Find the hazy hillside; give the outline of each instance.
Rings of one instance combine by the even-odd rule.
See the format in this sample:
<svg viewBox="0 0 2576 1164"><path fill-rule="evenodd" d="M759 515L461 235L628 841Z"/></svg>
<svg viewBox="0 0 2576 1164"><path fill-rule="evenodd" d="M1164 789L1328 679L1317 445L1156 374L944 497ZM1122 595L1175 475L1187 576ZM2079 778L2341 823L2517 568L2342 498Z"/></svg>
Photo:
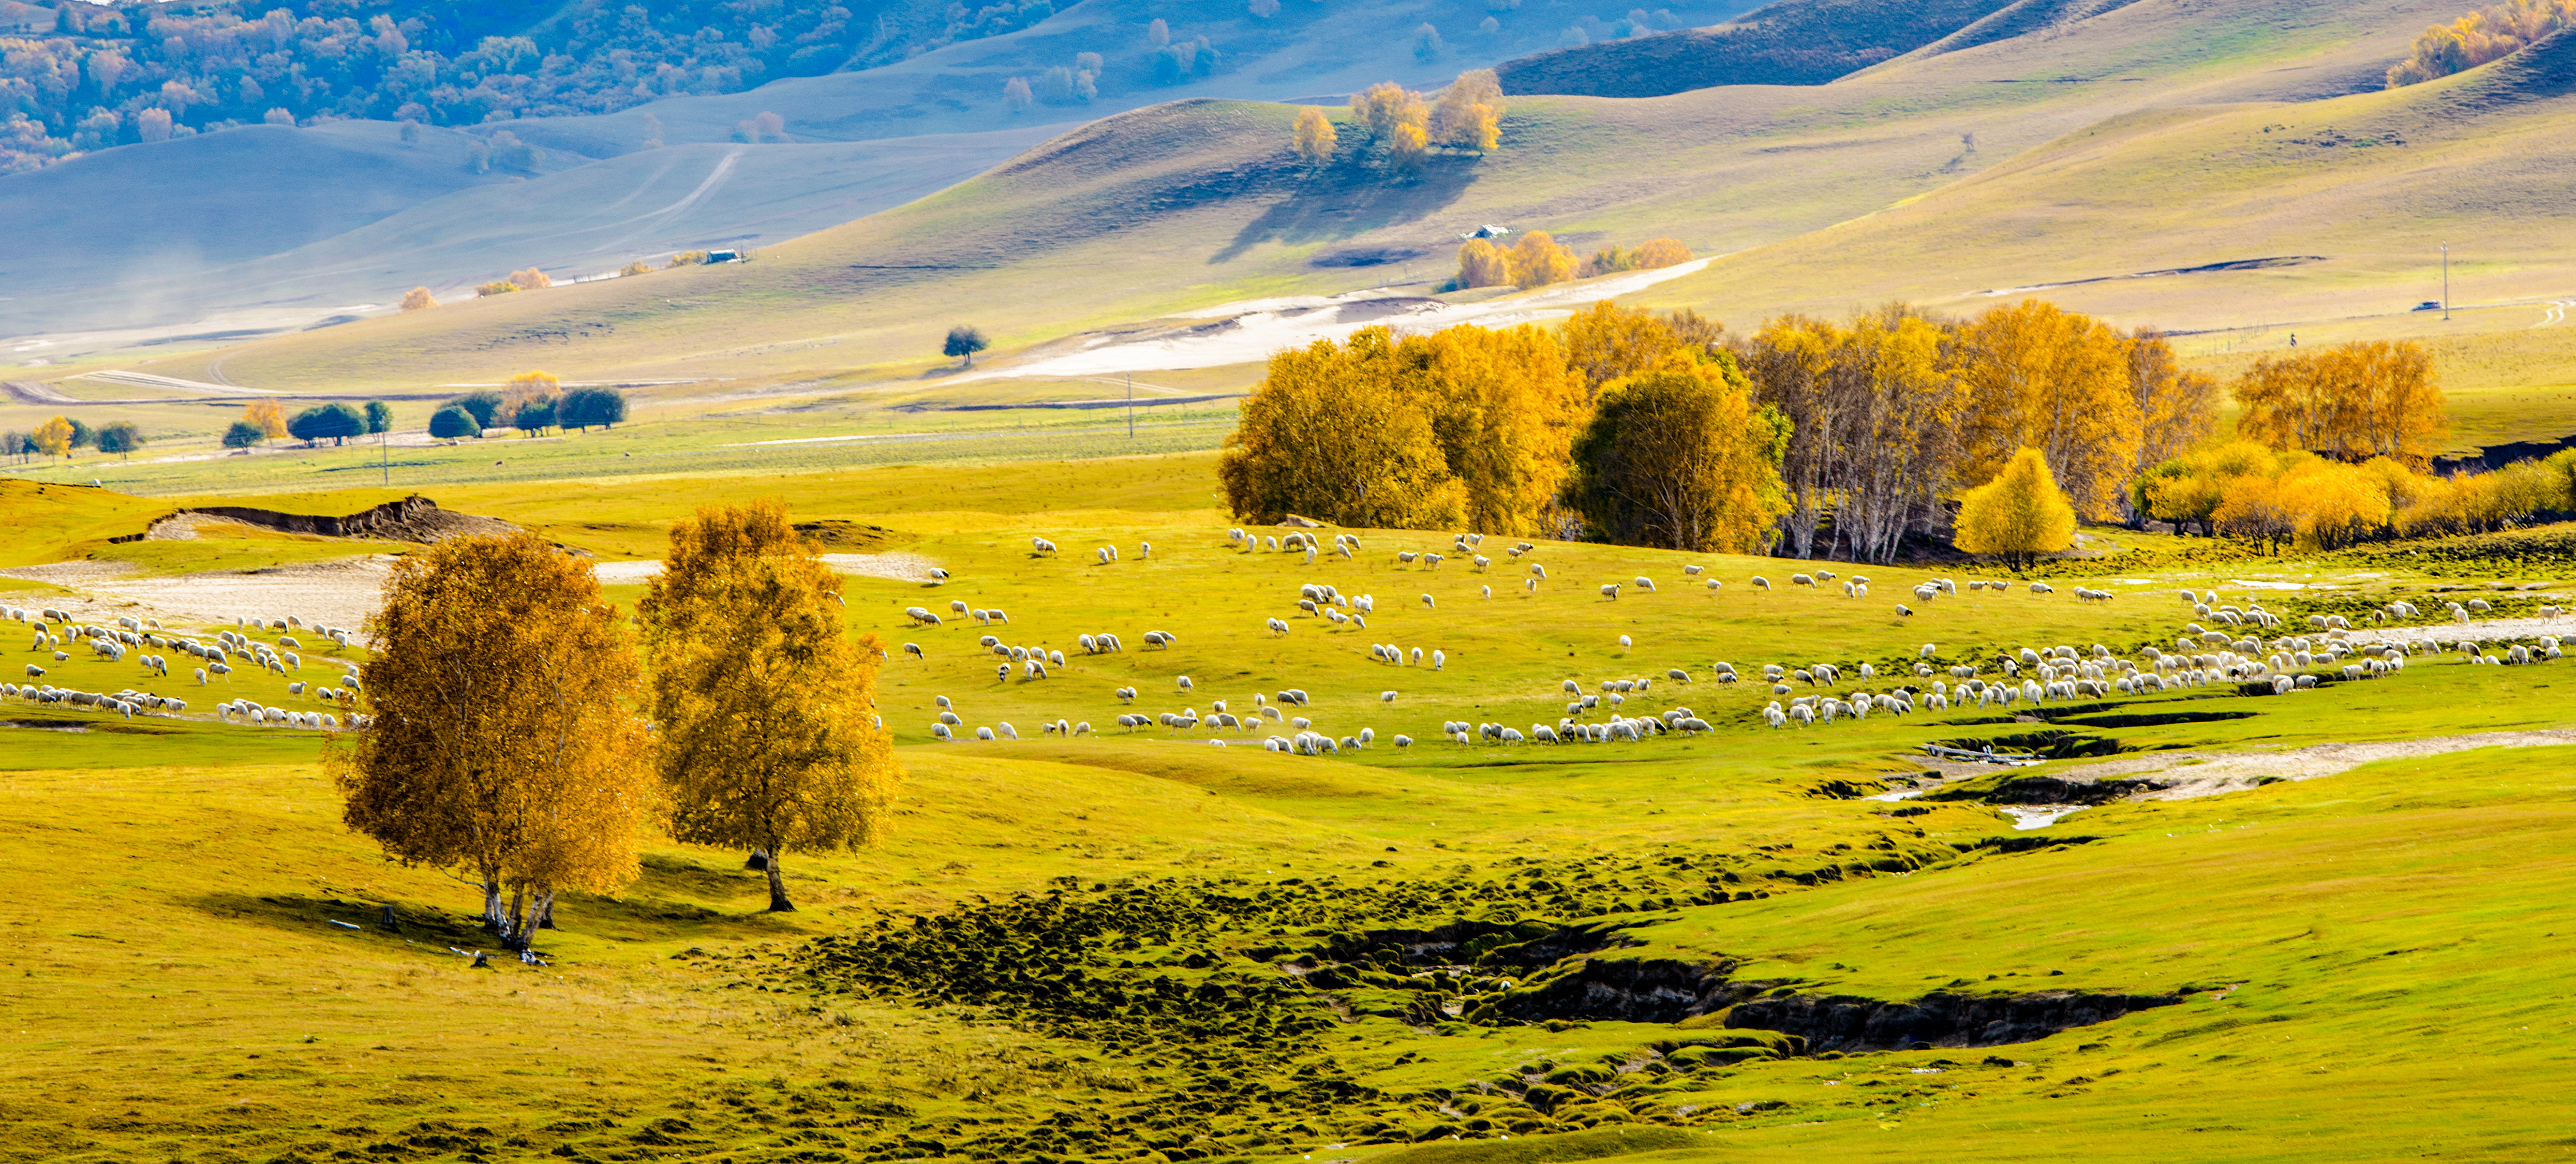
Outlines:
<svg viewBox="0 0 2576 1164"><path fill-rule="evenodd" d="M1506 62L1498 71L1507 93L1650 97L1721 85L1817 85L1895 57L1948 36L1992 14L2005 0L1784 0L1724 25L1570 48Z"/></svg>
<svg viewBox="0 0 2576 1164"><path fill-rule="evenodd" d="M521 118L460 127L487 140L507 131L542 160L516 169L496 150L486 182L541 175L666 144L760 142L733 173L768 172L756 204L803 207L747 220L731 211L636 240L634 253L613 256L589 238L529 234L505 254L482 245L488 201L427 205L469 182L412 184L408 203L397 188L368 183L365 154L351 155L353 189L340 192L328 159L266 168L246 142L215 152L227 161L211 169L198 163L197 143L248 131L256 142L288 140L266 126L119 148L74 161L74 174L38 182L29 173L0 178L0 207L119 203L130 187L159 190L157 222L182 237L159 255L143 239L123 249L158 261L113 266L105 286L61 275L46 282L66 295L24 293L0 309L0 337L143 328L215 331L302 325L349 304L387 302L414 284L478 282L531 263L561 279L714 238L763 245L880 209L997 163L1057 127L1191 94L1270 100L1341 94L1390 77L1419 87L1557 42L1565 30L1627 17L1569 0L1548 0L1494 13L1480 0L1407 0L1401 3L1298 2L1262 17L1232 0L1147 5L1143 0L1086 0L1029 27L929 50L885 66L784 80L754 90L667 97L611 115ZM414 205L417 223L458 222L476 229L451 239L408 227L404 253L368 255L373 236L346 239L327 261L280 281L274 264L237 268L234 262L278 258L321 235L242 227L227 205L307 201L368 208L319 219L345 228ZM509 200L542 220L578 221L595 205L538 206L548 192L615 190L630 166L613 173L533 187ZM1749 0L1702 0L1661 9L1651 19L1666 26L1720 19L1747 8ZM317 126L324 139L295 138L309 150L352 139L391 144L394 127L380 121ZM772 152L812 145L928 136L942 139L889 151L828 152L793 161ZM78 238L46 236L9 262L20 271L57 271ZM424 151L462 167L473 143L426 128ZM223 232L223 262L205 262L196 234ZM1015 79L1029 87L1031 105L1018 109L1005 92ZM1185 47L1193 64L1167 77L1157 72ZM1088 88L1052 89L1049 70L1068 84L1096 68ZM912 173L891 172L905 158L935 159ZM778 134L763 131L762 114L776 114ZM150 286L121 286L131 271ZM878 192L853 200L853 184ZM1170 44L1153 43L1157 23Z"/></svg>
<svg viewBox="0 0 2576 1164"><path fill-rule="evenodd" d="M1353 268L1354 257L1408 263L1422 282L1446 273L1458 232L1485 221L1553 230L1582 248L1671 234L1703 254L1739 252L1875 215L2107 121L2163 107L2306 101L2402 54L2406 40L2447 3L2384 3L2365 9L2317 0L2214 10L2182 0L2148 0L2043 37L2025 37L1892 66L1821 87L1731 87L1647 100L1517 98L1494 156L1439 155L1416 173L1390 176L1347 135L1340 163L1311 174L1288 153L1287 108L1213 103L1162 106L1102 122L934 198L770 249L757 264L566 288L252 345L225 356L225 372L243 384L427 384L501 372L532 360L594 374L780 376L934 363L938 336L951 322L976 321L1007 346L1239 298L1346 290L1387 280L1386 266ZM1792 265L1731 262L1660 298L1696 297L1738 324L1796 306L1838 312L1946 273L2044 250L2052 275L2092 255L2076 217L1999 232L1965 216L1938 224L1942 248L1917 248L1902 267L1850 262L1824 246ZM2276 172L2247 172L2252 189L2185 203L2145 175L2133 195L2220 235ZM2128 271L2246 257L2233 246L2221 255L2186 247ZM2004 271L1942 295L2039 281ZM2404 165L2404 155L2349 150L2348 166ZM172 358L152 368L194 378L208 361ZM2190 317L2233 315L2238 305L2206 304ZM1996 84L2013 77L2049 77L2049 84Z"/></svg>

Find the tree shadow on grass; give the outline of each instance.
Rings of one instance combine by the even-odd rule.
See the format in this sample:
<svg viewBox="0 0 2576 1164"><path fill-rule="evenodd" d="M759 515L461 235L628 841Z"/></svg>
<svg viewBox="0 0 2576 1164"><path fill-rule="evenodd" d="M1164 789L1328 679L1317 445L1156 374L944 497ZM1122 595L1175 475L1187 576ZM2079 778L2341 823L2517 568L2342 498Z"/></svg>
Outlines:
<svg viewBox="0 0 2576 1164"><path fill-rule="evenodd" d="M564 893L554 906L557 932L573 931L610 941L639 942L796 935L805 931L789 917L762 912L768 896L765 874L712 867L672 855L648 854L638 880L616 896ZM397 943L406 940L429 949L498 949L498 942L477 914L406 900L393 900L397 928L388 931L381 926L385 902L294 894L210 893L180 900L182 904L219 919L244 921L284 932L329 934ZM730 902L738 900L757 903L742 909L712 909L705 901ZM470 904L475 891L460 884L459 900ZM333 920L361 927L355 931L332 925ZM542 931L535 944L542 950L548 942Z"/></svg>
<svg viewBox="0 0 2576 1164"><path fill-rule="evenodd" d="M1241 229L1234 240L1208 260L1212 265L1231 261L1262 242L1296 244L1352 237L1379 229L1426 218L1456 202L1477 177L1478 157L1462 154L1439 154L1424 157L1407 176L1395 177L1377 165L1340 162L1312 174L1288 195Z"/></svg>

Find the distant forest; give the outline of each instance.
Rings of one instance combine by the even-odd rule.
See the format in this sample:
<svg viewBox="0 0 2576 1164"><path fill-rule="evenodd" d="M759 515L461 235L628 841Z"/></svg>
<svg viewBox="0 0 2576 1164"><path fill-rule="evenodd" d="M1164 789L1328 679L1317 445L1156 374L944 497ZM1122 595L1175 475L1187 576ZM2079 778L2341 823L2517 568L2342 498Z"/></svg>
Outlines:
<svg viewBox="0 0 2576 1164"><path fill-rule="evenodd" d="M469 125L502 118L610 112L670 95L736 92L776 79L888 63L946 45L1023 28L1054 14L1053 0L1006 0L979 8L941 0L851 0L821 5L772 0L583 0L555 9L502 0L244 0L187 6L4 5L25 32L0 36L0 174L30 168L79 152L249 123L322 117L408 119L434 125Z"/></svg>

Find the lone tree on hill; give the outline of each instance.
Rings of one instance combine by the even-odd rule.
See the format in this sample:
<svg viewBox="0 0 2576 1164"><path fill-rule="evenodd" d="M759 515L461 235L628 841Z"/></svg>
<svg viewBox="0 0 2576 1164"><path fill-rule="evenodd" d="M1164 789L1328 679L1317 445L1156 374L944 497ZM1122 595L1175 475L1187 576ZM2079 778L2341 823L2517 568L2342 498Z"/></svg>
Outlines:
<svg viewBox="0 0 2576 1164"><path fill-rule="evenodd" d="M963 357L966 366L971 367L974 354L989 347L986 337L973 325L960 324L952 327L947 334L943 348L944 354L951 357Z"/></svg>
<svg viewBox="0 0 2576 1164"><path fill-rule="evenodd" d="M222 445L227 448L248 450L256 446L266 439L266 435L258 425L244 420L236 420L229 425L222 437Z"/></svg>
<svg viewBox="0 0 2576 1164"><path fill-rule="evenodd" d="M2069 548L2077 519L2071 501L2057 485L2042 453L2026 446L2018 451L1994 480L1964 495L1953 544L1962 552L2002 556L2014 570L2024 569L2039 555Z"/></svg>
<svg viewBox="0 0 2576 1164"><path fill-rule="evenodd" d="M762 499L748 508L707 507L673 527L667 559L639 604L653 666L652 707L671 835L684 842L754 848L765 856L773 912L793 911L781 873L782 854L872 843L882 834L901 775L881 720L870 712L881 653L875 637L848 638L840 612L840 579L794 531L780 502Z"/></svg>
<svg viewBox="0 0 2576 1164"><path fill-rule="evenodd" d="M424 286L415 288L406 294L400 304L400 309L407 312L432 308L439 306L429 289Z"/></svg>
<svg viewBox="0 0 2576 1164"><path fill-rule="evenodd" d="M365 419L356 409L345 403L335 402L302 411L289 424L290 435L308 441L331 439L336 445L345 443L346 438L363 434L366 430Z"/></svg>
<svg viewBox="0 0 2576 1164"><path fill-rule="evenodd" d="M128 455L145 444L145 439L134 424L120 421L109 424L99 430L96 437L96 443L100 452Z"/></svg>
<svg viewBox="0 0 2576 1164"><path fill-rule="evenodd" d="M480 436L482 430L474 415L464 408L456 405L450 405L440 409L432 416L428 428L429 434L436 439L454 439L470 436Z"/></svg>
<svg viewBox="0 0 2576 1164"><path fill-rule="evenodd" d="M644 725L627 710L640 689L637 660L588 563L525 532L507 537L458 537L418 550L395 563L382 610L367 622L377 649L360 670L369 714L355 732L337 735L325 758L351 828L377 840L394 860L455 871L482 888L484 921L506 946L525 949L534 930L551 927L554 896L565 888L612 892L636 876L636 832L652 795L643 759L650 745Z"/></svg>

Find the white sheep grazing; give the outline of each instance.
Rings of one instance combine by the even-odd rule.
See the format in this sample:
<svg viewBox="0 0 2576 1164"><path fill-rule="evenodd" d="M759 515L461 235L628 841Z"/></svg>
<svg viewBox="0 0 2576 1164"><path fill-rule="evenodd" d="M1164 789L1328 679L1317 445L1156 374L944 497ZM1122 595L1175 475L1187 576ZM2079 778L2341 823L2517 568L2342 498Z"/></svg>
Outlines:
<svg viewBox="0 0 2576 1164"><path fill-rule="evenodd" d="M1650 578L1643 576L1638 576L1633 579L1633 586L1642 591L1650 593L1655 592L1655 585Z"/></svg>
<svg viewBox="0 0 2576 1164"><path fill-rule="evenodd" d="M1768 591L1772 589L1772 583L1764 576L1753 576L1750 581L1757 589Z"/></svg>
<svg viewBox="0 0 2576 1164"><path fill-rule="evenodd" d="M1108 565L1112 560L1112 551L1110 547L1096 547L1095 554L1097 565Z"/></svg>
<svg viewBox="0 0 2576 1164"><path fill-rule="evenodd" d="M1543 565L1538 563L1531 563L1529 568L1534 579L1538 579L1543 580L1546 576L1546 572Z"/></svg>
<svg viewBox="0 0 2576 1164"><path fill-rule="evenodd" d="M1618 643L1623 651L1632 647L1632 641L1631 636L1624 634L1618 636Z"/></svg>
<svg viewBox="0 0 2576 1164"><path fill-rule="evenodd" d="M1064 666L1066 662L1065 655L1060 651L1049 651L1046 655L1047 661L1051 666L1060 667Z"/></svg>
<svg viewBox="0 0 2576 1164"><path fill-rule="evenodd" d="M1186 692L1194 690L1194 682L1188 675L1177 676L1177 686L1180 691Z"/></svg>
<svg viewBox="0 0 2576 1164"><path fill-rule="evenodd" d="M1535 594L1538 589L1538 579L1534 578L1524 579L1525 590L1531 594Z"/></svg>
<svg viewBox="0 0 2576 1164"><path fill-rule="evenodd" d="M1482 597L1490 601L1491 595L1491 585L1485 585L1480 588Z"/></svg>
<svg viewBox="0 0 2576 1164"><path fill-rule="evenodd" d="M1903 604L1897 604L1895 608L1897 615L1905 617L1911 617L1915 612L1911 609Z"/></svg>
<svg viewBox="0 0 2576 1164"><path fill-rule="evenodd" d="M1491 564L1490 558L1481 554L1472 556L1473 568L1480 571L1488 568Z"/></svg>
<svg viewBox="0 0 2576 1164"><path fill-rule="evenodd" d="M1704 566L1696 564L1688 564L1683 567L1683 571L1686 576L1695 576L1700 574L1704 571Z"/></svg>
<svg viewBox="0 0 2576 1164"><path fill-rule="evenodd" d="M27 677L32 678L39 678L47 674L46 669L35 664L27 664L24 669ZM199 672L201 677L203 673Z"/></svg>
<svg viewBox="0 0 2576 1164"><path fill-rule="evenodd" d="M1688 672L1679 668L1672 668L1667 670L1667 678L1676 681L1686 683L1692 682Z"/></svg>
<svg viewBox="0 0 2576 1164"><path fill-rule="evenodd" d="M1398 696L1398 692L1394 690L1387 690L1381 692L1380 696L1381 702L1388 703L1394 702Z"/></svg>
<svg viewBox="0 0 2576 1164"><path fill-rule="evenodd" d="M1426 593L1419 596L1426 609L1435 609L1435 601L1432 595Z"/></svg>
<svg viewBox="0 0 2576 1164"><path fill-rule="evenodd" d="M902 645L906 656L918 659L927 659L918 643L907 642Z"/></svg>
<svg viewBox="0 0 2576 1164"><path fill-rule="evenodd" d="M1620 584L1612 583L1601 584L1599 591L1604 598L1610 600L1616 600L1619 596Z"/></svg>
<svg viewBox="0 0 2576 1164"><path fill-rule="evenodd" d="M1408 735L1398 734L1392 737L1393 746L1399 749L1408 748L1413 741Z"/></svg>
<svg viewBox="0 0 2576 1164"><path fill-rule="evenodd" d="M1445 665L1445 653L1439 649L1432 652L1433 668L1436 671L1441 670Z"/></svg>
<svg viewBox="0 0 2576 1164"><path fill-rule="evenodd" d="M1035 554L1048 554L1056 552L1056 545L1044 537L1032 537L1033 550Z"/></svg>

